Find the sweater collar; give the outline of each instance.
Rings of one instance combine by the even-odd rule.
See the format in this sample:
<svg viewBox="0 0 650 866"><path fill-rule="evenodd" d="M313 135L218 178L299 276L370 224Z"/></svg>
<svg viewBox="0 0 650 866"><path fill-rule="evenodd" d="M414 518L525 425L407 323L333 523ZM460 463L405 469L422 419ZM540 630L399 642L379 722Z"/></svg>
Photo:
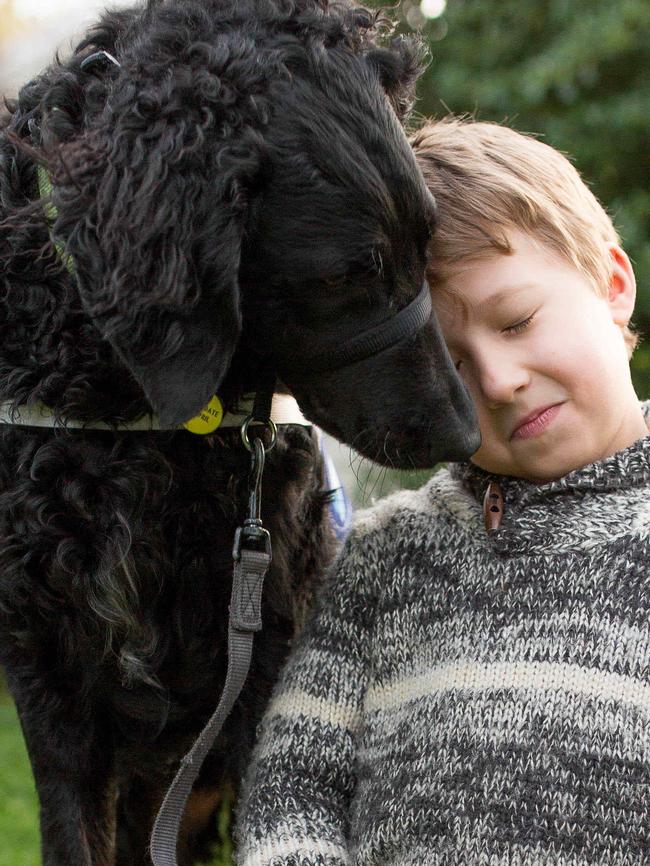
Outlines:
<svg viewBox="0 0 650 866"><path fill-rule="evenodd" d="M626 533L637 524L645 526L650 522L650 504L647 488L650 483L650 433L627 448L599 461L577 469L554 481L538 484L518 478L489 473L467 462L449 464L449 472L481 505L489 482L497 482L503 491L504 511L501 526L489 533L490 544L504 553L528 551L560 552L568 546L583 548ZM650 400L641 404L647 421L650 417ZM601 498L607 493L606 502Z"/></svg>

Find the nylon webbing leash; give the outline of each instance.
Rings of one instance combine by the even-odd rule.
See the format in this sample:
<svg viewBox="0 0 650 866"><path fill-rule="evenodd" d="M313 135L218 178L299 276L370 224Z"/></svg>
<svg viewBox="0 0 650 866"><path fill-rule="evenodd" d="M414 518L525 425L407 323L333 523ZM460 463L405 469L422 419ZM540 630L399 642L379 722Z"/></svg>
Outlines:
<svg viewBox="0 0 650 866"><path fill-rule="evenodd" d="M243 525L236 530L233 552L234 566L228 633L228 664L225 684L218 706L189 752L181 761L181 765L165 797L154 824L150 846L153 866L177 866L177 848L180 826L187 802L202 765L243 687L251 664L254 634L262 628L261 607L263 584L272 559L270 533L263 527L260 514L261 498L261 485L265 461L265 453L274 447L277 436L276 426L267 416L266 423L271 432L271 440L266 449L260 437L251 442L248 436L248 425L253 421L263 421L261 416L265 402L270 408L270 399L262 399L258 416L254 411L241 428L243 442L251 452L251 470L249 486L248 513Z"/></svg>
<svg viewBox="0 0 650 866"><path fill-rule="evenodd" d="M166 795L155 822L151 839L151 855L154 866L177 866L177 843L182 819L188 799L205 758L212 747L246 680L251 662L254 632L260 630L262 624L260 615L262 584L270 563L271 553L259 552L242 548L239 561L235 567L231 600L231 619L228 632L228 669L224 689L217 708L190 751L181 761L181 766Z"/></svg>

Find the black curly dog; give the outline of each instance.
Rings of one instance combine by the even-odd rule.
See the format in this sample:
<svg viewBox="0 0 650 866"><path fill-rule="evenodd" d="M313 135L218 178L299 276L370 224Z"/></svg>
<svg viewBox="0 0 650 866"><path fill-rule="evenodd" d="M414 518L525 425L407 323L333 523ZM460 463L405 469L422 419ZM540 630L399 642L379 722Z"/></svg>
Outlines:
<svg viewBox="0 0 650 866"><path fill-rule="evenodd" d="M401 127L419 69L418 52L406 42L379 43L382 29L374 13L323 0L152 0L145 6L107 13L67 60L56 63L24 87L0 125L0 401L14 407L43 403L59 418L118 425L155 411L166 425L176 425L197 413L217 389L229 410L273 367L309 419L378 461L417 467L473 451L477 444L473 410L453 370L433 318L417 335L378 355L332 372L309 372L309 356L315 345L347 339L391 317L418 293L435 212ZM0 655L25 734L40 800L43 866L139 866L150 862L147 847L153 817L181 757L216 704L224 680L232 540L244 508L249 458L233 430L202 437L187 433L51 429L0 425ZM291 425L283 430L265 471L264 519L274 538L274 561L265 592L263 632L258 636L249 681L206 764L188 807L178 857L186 865L207 854L223 785L238 785L261 713L317 581L333 550L315 433ZM52 228L38 190L37 163L48 166L58 216ZM119 62L81 64L90 53L109 52ZM287 351L304 361L281 366Z"/></svg>

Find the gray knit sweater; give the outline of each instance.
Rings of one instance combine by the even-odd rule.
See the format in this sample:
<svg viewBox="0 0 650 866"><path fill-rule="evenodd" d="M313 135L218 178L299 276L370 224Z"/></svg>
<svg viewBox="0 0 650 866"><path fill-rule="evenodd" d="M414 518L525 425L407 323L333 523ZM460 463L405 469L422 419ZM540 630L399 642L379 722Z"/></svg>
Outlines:
<svg viewBox="0 0 650 866"><path fill-rule="evenodd" d="M543 486L500 477L505 503L502 525L488 534L484 526L481 499L491 476L465 463L441 470L421 491L396 494L360 516L313 614L288 663L262 725L238 815L239 865L248 866L569 866L641 866L650 860L650 435L624 451Z"/></svg>

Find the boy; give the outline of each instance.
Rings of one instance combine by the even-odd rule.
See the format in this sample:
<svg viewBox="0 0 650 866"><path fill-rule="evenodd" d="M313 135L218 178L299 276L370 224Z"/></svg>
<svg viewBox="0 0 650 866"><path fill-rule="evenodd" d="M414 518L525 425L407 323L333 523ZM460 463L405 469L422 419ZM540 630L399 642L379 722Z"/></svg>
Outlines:
<svg viewBox="0 0 650 866"><path fill-rule="evenodd" d="M265 718L239 810L239 864L245 866L592 866L650 865L650 477L650 436L628 372L635 337L628 327L636 293L633 272L611 222L569 162L545 144L503 127L453 118L427 124L414 138L415 151L439 206L439 226L432 243L429 279L449 349L477 404L483 441L470 462L442 468L420 492L401 492L360 516L319 603L290 660Z"/></svg>

